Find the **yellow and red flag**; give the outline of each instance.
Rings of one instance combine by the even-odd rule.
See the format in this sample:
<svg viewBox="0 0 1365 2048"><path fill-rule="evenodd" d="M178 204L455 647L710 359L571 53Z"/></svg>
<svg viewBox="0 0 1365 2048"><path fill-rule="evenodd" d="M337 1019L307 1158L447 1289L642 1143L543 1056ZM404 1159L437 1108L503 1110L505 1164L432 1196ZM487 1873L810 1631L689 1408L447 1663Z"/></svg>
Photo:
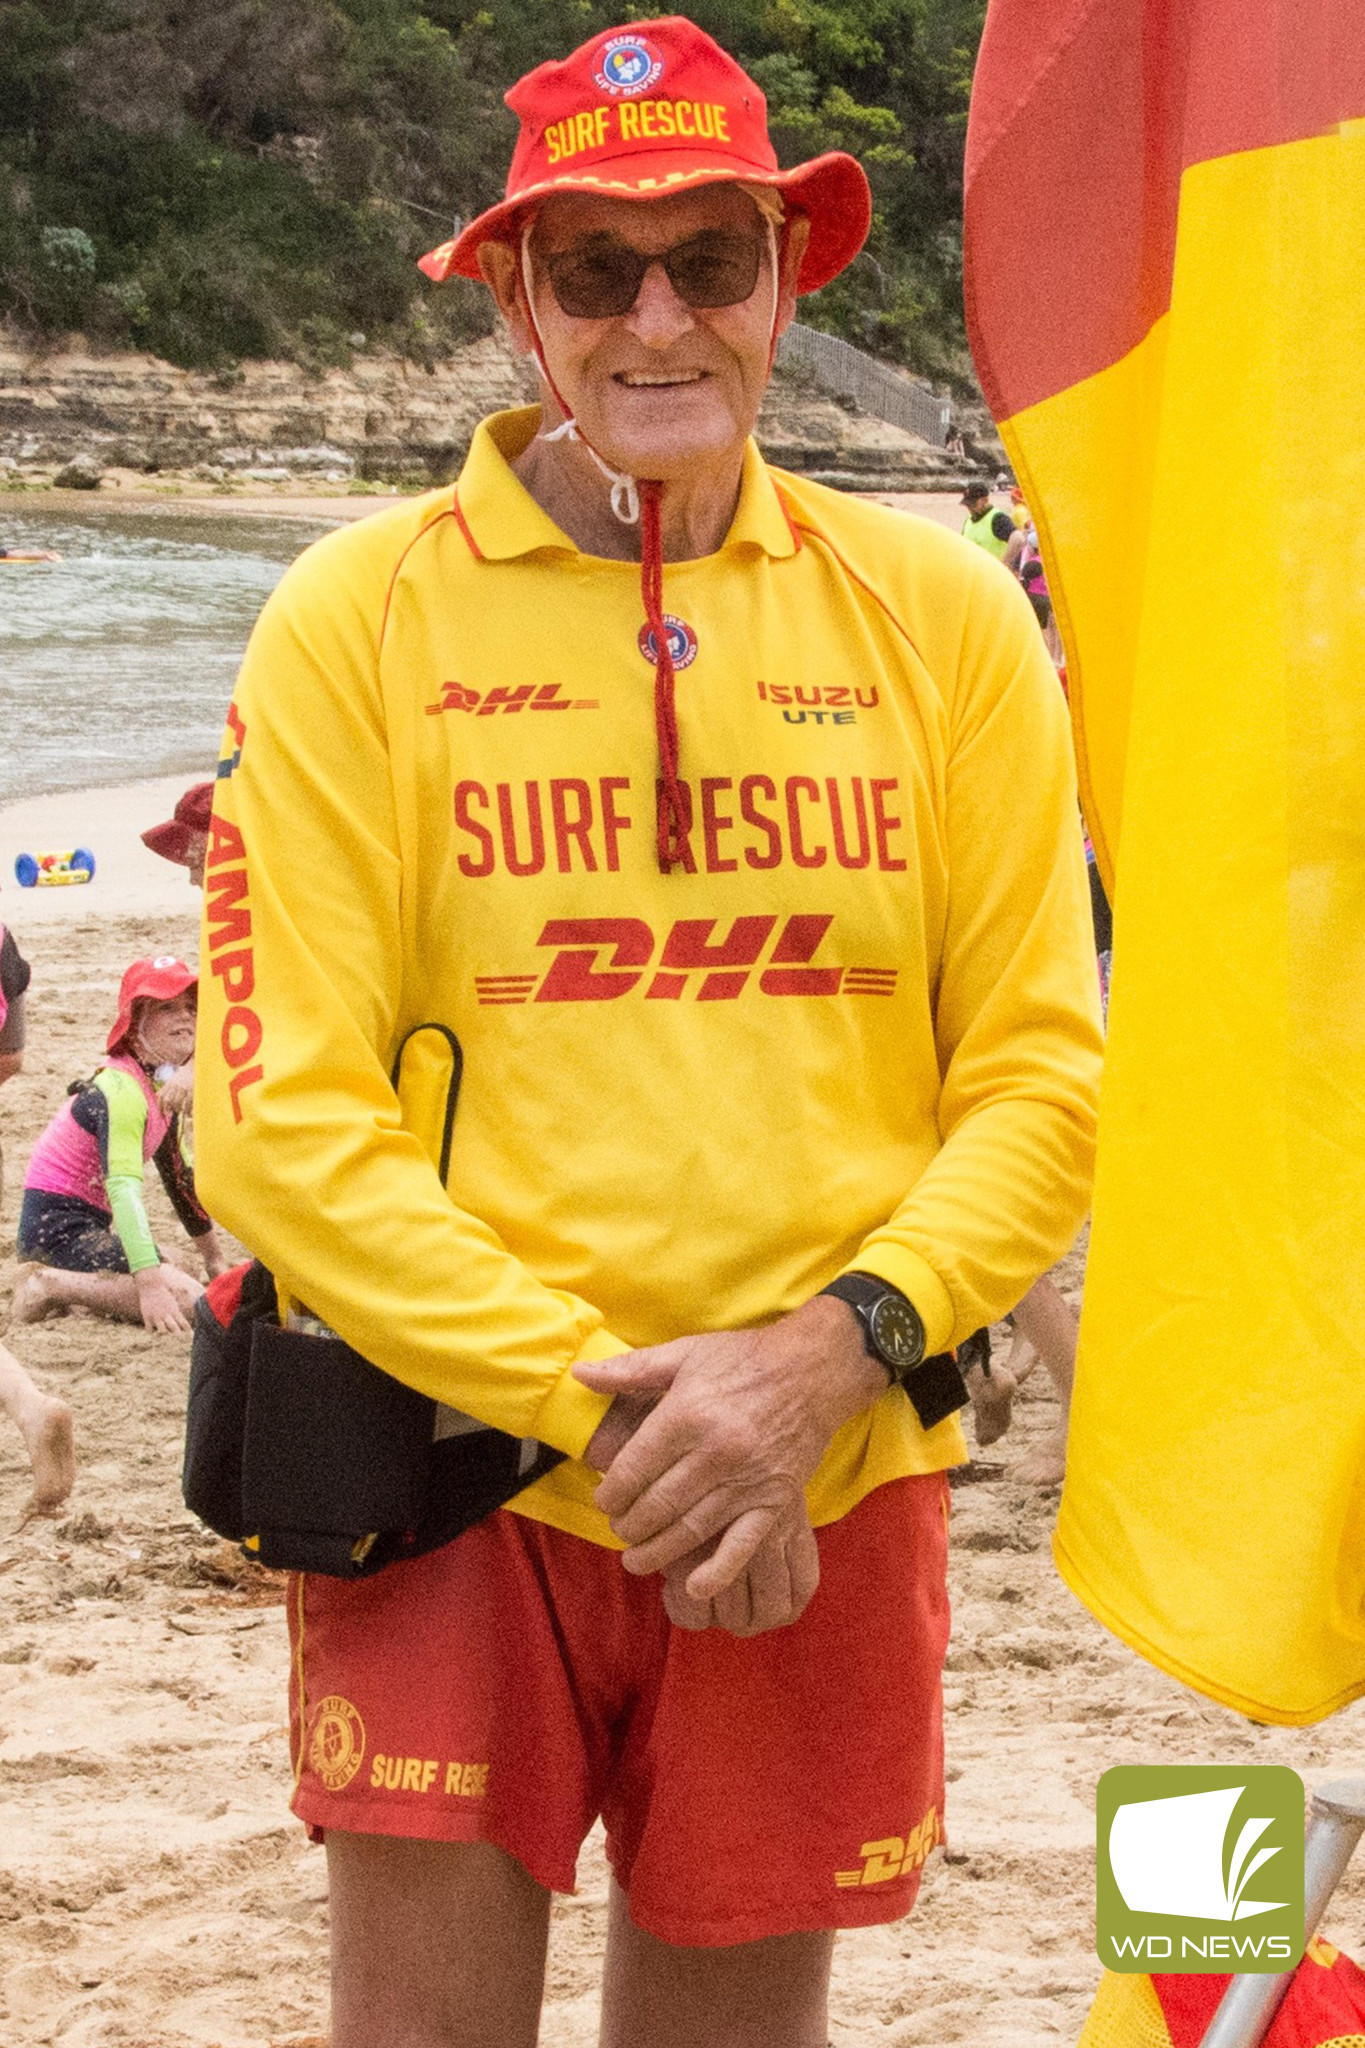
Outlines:
<svg viewBox="0 0 1365 2048"><path fill-rule="evenodd" d="M1220 1975L1116 1975L1105 1973L1077 2048L1199 2048L1231 1979ZM1263 2048L1362 2048L1365 2043L1365 1972L1328 1942L1315 1937L1309 1944L1264 2041Z"/></svg>
<svg viewBox="0 0 1365 2048"><path fill-rule="evenodd" d="M966 265L969 328L980 377L1039 528L1067 660L1086 817L1115 903L1115 968L1091 1251L1069 1469L1056 1539L1059 1569L1093 1611L1144 1655L1212 1696L1265 1720L1309 1722L1365 1691L1365 9L1359 0L991 0L974 89L967 162Z"/></svg>

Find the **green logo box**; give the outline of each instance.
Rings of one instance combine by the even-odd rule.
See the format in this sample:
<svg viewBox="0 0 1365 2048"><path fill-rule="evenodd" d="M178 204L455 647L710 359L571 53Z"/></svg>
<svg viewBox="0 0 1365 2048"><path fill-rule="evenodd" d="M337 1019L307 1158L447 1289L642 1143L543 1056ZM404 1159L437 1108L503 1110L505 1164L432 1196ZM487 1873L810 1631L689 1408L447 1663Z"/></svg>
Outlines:
<svg viewBox="0 0 1365 2048"><path fill-rule="evenodd" d="M1295 1967L1304 1953L1304 1787L1297 1773L1284 1766L1123 1766L1106 1770L1097 1787L1097 1951L1106 1968L1117 1973L1280 1973Z"/></svg>

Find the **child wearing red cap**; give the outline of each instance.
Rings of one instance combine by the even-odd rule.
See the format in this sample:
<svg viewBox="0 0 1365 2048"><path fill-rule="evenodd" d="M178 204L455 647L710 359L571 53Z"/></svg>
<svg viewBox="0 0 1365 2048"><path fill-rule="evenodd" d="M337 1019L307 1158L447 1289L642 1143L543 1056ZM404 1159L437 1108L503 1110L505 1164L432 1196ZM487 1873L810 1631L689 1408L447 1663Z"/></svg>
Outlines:
<svg viewBox="0 0 1365 2048"><path fill-rule="evenodd" d="M199 1252L210 1278L226 1264L212 1221L197 1200L178 1115L167 1111L159 1099L158 1074L181 1064L192 1051L198 978L181 960L163 956L134 962L122 977L118 1016L108 1036L107 1055L89 1081L77 1084L34 1147L26 1176L18 1237L19 1256L34 1263L15 1291L13 1319L29 1322L63 1309L81 1307L157 1331L189 1331L188 1317L203 1288L191 1276L163 1258L153 1238L141 1193L145 1165L154 1162L178 1216Z"/></svg>

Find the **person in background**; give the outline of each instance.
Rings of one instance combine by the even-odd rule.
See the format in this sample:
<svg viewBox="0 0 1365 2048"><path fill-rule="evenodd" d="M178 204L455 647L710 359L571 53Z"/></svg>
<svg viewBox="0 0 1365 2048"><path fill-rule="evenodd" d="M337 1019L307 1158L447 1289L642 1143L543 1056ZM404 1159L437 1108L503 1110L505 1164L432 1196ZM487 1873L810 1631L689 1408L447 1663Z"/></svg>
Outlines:
<svg viewBox="0 0 1365 2048"><path fill-rule="evenodd" d="M214 787L212 779L192 785L177 801L171 818L141 833L142 841L150 850L166 860L187 868L190 885L202 889ZM192 1054L161 1086L161 1102L164 1109L187 1116L192 1113L194 1066Z"/></svg>
<svg viewBox="0 0 1365 2048"><path fill-rule="evenodd" d="M0 1343L0 1409L9 1415L24 1438L33 1475L33 1492L29 1514L52 1514L69 1493L74 1477L73 1418L68 1405L41 1392L13 1353ZM0 924L0 1085L14 1077L22 1068L25 1044L25 998L32 974L9 930ZM0 1205L3 1201L3 1156L0 1152Z"/></svg>
<svg viewBox="0 0 1365 2048"><path fill-rule="evenodd" d="M154 853L171 862L186 867L191 886L203 888L204 868L215 783L210 779L191 786L177 801L170 819L149 828L141 834L142 842Z"/></svg>
<svg viewBox="0 0 1365 2048"><path fill-rule="evenodd" d="M1049 1274L1043 1276L1031 1287L1008 1318L1013 1337L1005 1360L992 1363L988 1374L974 1361L964 1374L972 1398L976 1444L983 1449L1003 1437L1012 1425L1014 1397L1041 1360L1053 1384L1060 1411L1058 1421L1011 1469L1011 1477L1040 1486L1059 1485L1064 1478L1069 1415L1079 1325L1076 1313Z"/></svg>
<svg viewBox="0 0 1365 2048"><path fill-rule="evenodd" d="M0 1085L11 1079L22 1069L26 1037L25 1000L31 977L31 971L8 928L0 923ZM3 1151L0 1149L0 1204L3 1204Z"/></svg>
<svg viewBox="0 0 1365 2048"><path fill-rule="evenodd" d="M18 1235L19 1256L35 1263L16 1287L12 1317L21 1323L77 1306L158 1331L189 1331L188 1317L203 1287L163 1257L152 1236L142 1194L145 1164L153 1161L176 1211L212 1278L227 1264L212 1222L196 1198L177 1114L165 1110L158 1093L158 1076L183 1064L193 1044L198 982L192 969L170 956L135 961L122 978L118 1015L107 1040L108 1055L88 1082L77 1084L30 1154Z"/></svg>
<svg viewBox="0 0 1365 2048"><path fill-rule="evenodd" d="M0 1410L8 1414L24 1439L32 1474L33 1490L24 1517L54 1515L69 1495L75 1478L74 1432L72 1411L66 1403L41 1391L13 1353L0 1342Z"/></svg>
<svg viewBox="0 0 1365 2048"><path fill-rule="evenodd" d="M961 530L964 536L1004 563L1015 529L1014 524L1009 515L995 509L988 486L979 483L968 486L960 500L966 512Z"/></svg>

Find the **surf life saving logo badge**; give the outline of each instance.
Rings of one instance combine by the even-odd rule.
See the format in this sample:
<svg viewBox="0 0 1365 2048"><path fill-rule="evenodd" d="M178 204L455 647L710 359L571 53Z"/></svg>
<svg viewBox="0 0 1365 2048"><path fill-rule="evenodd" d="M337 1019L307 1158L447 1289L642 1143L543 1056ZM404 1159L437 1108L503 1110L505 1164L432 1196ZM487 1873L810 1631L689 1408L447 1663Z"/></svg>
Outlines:
<svg viewBox="0 0 1365 2048"><path fill-rule="evenodd" d="M1304 1787L1296 1772L1281 1766L1118 1766L1103 1773L1097 1792L1097 1950L1106 1968L1116 1973L1276 1973L1294 1968L1304 1951Z"/></svg>
<svg viewBox="0 0 1365 2048"><path fill-rule="evenodd" d="M695 632L688 623L675 615L664 614L663 619L669 651L675 673L683 670L690 666L697 656L699 643ZM639 632L638 643L641 654L653 665L657 659L657 645L654 631L647 623Z"/></svg>
<svg viewBox="0 0 1365 2048"><path fill-rule="evenodd" d="M345 1789L359 1769L365 1753L366 1740L363 1720L354 1705L343 1696L326 1696L316 1707L307 1749L307 1763L321 1780L326 1790L334 1793Z"/></svg>
<svg viewBox="0 0 1365 2048"><path fill-rule="evenodd" d="M650 90L663 75L664 63L661 54L643 36L627 33L609 39L599 52L595 80L600 89L612 96L634 96Z"/></svg>

